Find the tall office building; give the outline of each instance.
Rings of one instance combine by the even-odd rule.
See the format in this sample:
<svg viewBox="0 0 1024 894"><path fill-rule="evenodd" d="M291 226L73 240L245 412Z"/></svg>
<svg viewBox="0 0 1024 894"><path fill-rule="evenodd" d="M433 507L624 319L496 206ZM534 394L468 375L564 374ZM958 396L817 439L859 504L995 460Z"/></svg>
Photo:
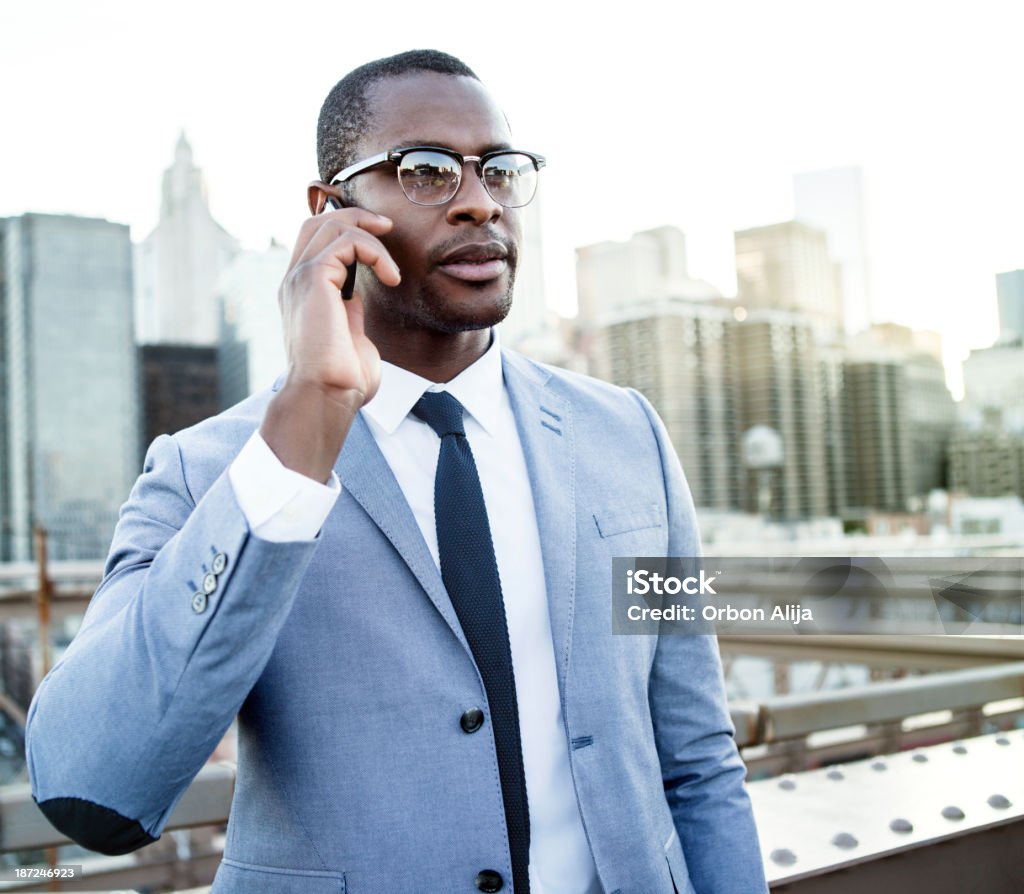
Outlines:
<svg viewBox="0 0 1024 894"><path fill-rule="evenodd" d="M1003 425L1010 431L1024 432L1024 343L1011 341L972 351L963 363L964 397L961 408L961 415L970 426L976 427L980 424L983 413L988 409L996 409L1001 413Z"/></svg>
<svg viewBox="0 0 1024 894"><path fill-rule="evenodd" d="M826 232L830 257L839 267L845 329L848 333L860 332L870 324L872 317L869 264L866 245L864 181L862 169L858 167L842 167L832 169L801 173L793 176L795 219Z"/></svg>
<svg viewBox="0 0 1024 894"><path fill-rule="evenodd" d="M621 316L593 330L591 374L619 385L636 388L648 398L661 417L682 464L696 505L729 510L739 502L737 385L734 374L734 321L730 308L710 303L684 302L664 302L654 309Z"/></svg>
<svg viewBox="0 0 1024 894"><path fill-rule="evenodd" d="M908 439L911 465L909 495L924 498L931 490L948 488L948 452L956 422L956 405L946 383L940 334L932 331L915 330L894 323L874 324L850 340L849 353L851 361L899 364L904 373L902 405L906 434L899 436ZM895 470L904 460L902 454L892 453L887 461L894 465L894 470L884 474L898 477L901 473Z"/></svg>
<svg viewBox="0 0 1024 894"><path fill-rule="evenodd" d="M782 465L771 479L770 511L773 516L786 520L827 516L830 508L828 482L829 450L825 435L826 385L820 354L821 346L827 343L820 330L822 322L807 314L775 309L750 310L736 328L735 353L731 361L737 369L739 399L739 426L741 434L756 426L768 426L782 438L783 452ZM758 477L748 470L744 475L742 507L751 512L758 511Z"/></svg>
<svg viewBox="0 0 1024 894"><path fill-rule="evenodd" d="M1024 339L1024 270L1020 269L997 274L997 295L1000 330L1000 342L1012 342Z"/></svg>
<svg viewBox="0 0 1024 894"><path fill-rule="evenodd" d="M142 383L140 402L142 409L142 436L140 447L139 468L149 445L161 434L177 432L219 412L221 408L219 392L218 349L213 347L189 345L152 344L138 346Z"/></svg>
<svg viewBox="0 0 1024 894"><path fill-rule="evenodd" d="M668 226L637 233L627 242L605 242L576 249L579 308L577 340L585 354L589 373L622 386L634 387L647 396L664 421L688 479L697 506L729 508L736 504L738 483L734 452L737 448L736 396L730 360L732 311L709 284L688 278L685 236L678 228Z"/></svg>
<svg viewBox="0 0 1024 894"><path fill-rule="evenodd" d="M169 343L203 345L217 344L221 331L221 309L217 297L217 286L220 275L239 251L238 242L214 220L209 210L207 192L202 172L194 163L191 147L182 133L176 145L174 163L164 172L159 222L156 227L135 249L136 283L137 342L142 343Z"/></svg>
<svg viewBox="0 0 1024 894"><path fill-rule="evenodd" d="M1015 433L1005 428L1000 410L988 407L983 413L979 426L972 428L963 427L955 433L950 449L950 474L952 490L979 497L1002 497L1015 494L1024 498L1024 433Z"/></svg>
<svg viewBox="0 0 1024 894"><path fill-rule="evenodd" d="M859 510L870 509L894 512L906 512L914 488L909 415L907 374L902 364L894 361L872 360L851 360L844 365L844 392L846 415L849 424L848 489L850 507Z"/></svg>
<svg viewBox="0 0 1024 894"><path fill-rule="evenodd" d="M132 256L128 227L103 220L53 215L29 214L0 222L0 493L0 560L28 560L33 556L32 533L35 523L49 530L48 552L51 558L102 558L108 549L119 510L139 472L138 373L133 339Z"/></svg>
<svg viewBox="0 0 1024 894"><path fill-rule="evenodd" d="M845 345L839 340L825 340L817 345L818 375L822 398L822 419L826 461L825 474L826 480L828 515L841 516L850 505L849 482L849 444L852 436L850 422L847 418L844 397L844 366L847 358Z"/></svg>
<svg viewBox="0 0 1024 894"><path fill-rule="evenodd" d="M664 226L637 233L625 242L602 242L577 249L577 282L580 324L584 326L598 324L619 314L634 314L643 309L650 310L667 301L708 301L719 297L719 293L706 282L691 279L688 274L685 234L676 227Z"/></svg>
<svg viewBox="0 0 1024 894"><path fill-rule="evenodd" d="M780 223L736 232L734 236L739 303L750 309L774 309L798 311L820 319L840 330L843 326L843 309L839 270L830 257L828 240L824 231L798 221Z"/></svg>

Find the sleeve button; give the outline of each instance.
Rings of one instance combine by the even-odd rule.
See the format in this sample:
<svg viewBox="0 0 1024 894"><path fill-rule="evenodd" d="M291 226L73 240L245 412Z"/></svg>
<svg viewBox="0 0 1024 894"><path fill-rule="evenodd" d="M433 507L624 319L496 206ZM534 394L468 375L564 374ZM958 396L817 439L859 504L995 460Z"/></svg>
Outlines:
<svg viewBox="0 0 1024 894"><path fill-rule="evenodd" d="M202 613L207 608L207 597L205 593L200 591L194 594L191 601L192 608L195 613Z"/></svg>
<svg viewBox="0 0 1024 894"><path fill-rule="evenodd" d="M203 577L202 590L208 595L213 593L217 587L217 578L215 574L210 572Z"/></svg>
<svg viewBox="0 0 1024 894"><path fill-rule="evenodd" d="M214 574L219 575L225 570L227 562L227 558L226 554L222 552L218 552L214 557L212 561L212 570Z"/></svg>

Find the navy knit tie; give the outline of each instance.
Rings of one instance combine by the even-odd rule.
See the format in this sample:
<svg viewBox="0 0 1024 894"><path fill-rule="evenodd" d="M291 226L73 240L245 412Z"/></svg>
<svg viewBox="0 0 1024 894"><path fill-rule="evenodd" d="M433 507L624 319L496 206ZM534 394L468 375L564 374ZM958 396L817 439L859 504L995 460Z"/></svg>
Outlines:
<svg viewBox="0 0 1024 894"><path fill-rule="evenodd" d="M484 682L497 752L516 894L529 894L529 819L513 667L503 599L488 518L475 461L463 427L463 406L447 392L426 392L412 409L412 413L431 427L441 439L434 491L435 516L442 578Z"/></svg>

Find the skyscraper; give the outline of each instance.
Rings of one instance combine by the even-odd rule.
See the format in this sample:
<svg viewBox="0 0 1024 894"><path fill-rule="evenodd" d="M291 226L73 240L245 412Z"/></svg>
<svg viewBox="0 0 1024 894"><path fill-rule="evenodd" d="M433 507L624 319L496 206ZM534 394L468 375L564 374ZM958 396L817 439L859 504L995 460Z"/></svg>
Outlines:
<svg viewBox="0 0 1024 894"><path fill-rule="evenodd" d="M142 436L139 464L140 468L148 447L160 434L177 432L219 412L222 408L219 396L218 351L216 347L168 344L146 344L137 347L142 383L140 404L142 408Z"/></svg>
<svg viewBox="0 0 1024 894"><path fill-rule="evenodd" d="M215 346L219 340L221 311L217 295L218 278L239 250L238 242L214 220L209 210L206 186L200 169L194 164L191 147L182 132L176 145L174 163L164 172L159 222L156 227L136 249L136 286L137 340L141 343L171 343Z"/></svg>
<svg viewBox="0 0 1024 894"><path fill-rule="evenodd" d="M872 509L894 512L906 512L914 487L908 402L908 382L906 369L899 362L880 360L851 360L844 365L844 389L846 416L849 422L848 489L851 508Z"/></svg>
<svg viewBox="0 0 1024 894"><path fill-rule="evenodd" d="M651 309L641 309L630 315L624 313L594 330L591 345L591 373L615 384L636 388L648 398L661 416L685 471L696 506L730 509L739 503L738 432L736 380L734 373L734 322L731 309L711 303L665 301Z"/></svg>
<svg viewBox="0 0 1024 894"><path fill-rule="evenodd" d="M734 236L739 303L750 309L774 309L799 311L825 321L838 330L843 326L842 297L838 269L830 258L828 241L824 231L798 221L789 221L736 232Z"/></svg>
<svg viewBox="0 0 1024 894"><path fill-rule="evenodd" d="M0 560L28 560L32 555L32 527L39 523L48 529L50 558L101 558L106 554L121 504L138 474L138 371L133 341L132 258L128 227L103 220L51 215L28 214L0 221L0 441Z"/></svg>
<svg viewBox="0 0 1024 894"><path fill-rule="evenodd" d="M1000 342L1009 342L1024 339L1024 269L996 274L998 307L1000 326Z"/></svg>
<svg viewBox="0 0 1024 894"><path fill-rule="evenodd" d="M735 386L731 364L732 310L709 284L688 278L685 236L678 228L667 226L638 233L626 242L605 242L577 249L577 276L580 308L579 323L591 374L618 384L637 388L651 401L663 419L684 468L697 506L731 508L739 498L735 453L738 441Z"/></svg>
<svg viewBox="0 0 1024 894"><path fill-rule="evenodd" d="M1007 430L1003 425L1002 414L998 408L990 407L984 410L978 426L974 428L962 428L955 433L950 450L950 477L952 490L980 497L1001 497L1013 494L1024 497L1024 435Z"/></svg>
<svg viewBox="0 0 1024 894"><path fill-rule="evenodd" d="M831 169L795 174L794 179L794 202L796 219L824 231L827 235L830 258L839 266L845 329L850 333L861 331L869 325L872 319L869 264L866 245L864 182L862 169L858 167L841 167Z"/></svg>
<svg viewBox="0 0 1024 894"><path fill-rule="evenodd" d="M664 226L637 233L625 243L608 241L577 248L577 280L580 322L585 325L603 322L621 313L634 314L641 308L652 308L668 300L705 301L719 297L719 293L706 282L691 279L688 274L685 234L676 227Z"/></svg>
<svg viewBox="0 0 1024 894"><path fill-rule="evenodd" d="M988 409L1000 410L1003 425L1010 431L1024 433L1024 343L1011 341L972 351L963 363L964 397L961 407L961 415L970 426L976 427L980 424L983 413Z"/></svg>
<svg viewBox="0 0 1024 894"><path fill-rule="evenodd" d="M828 482L829 452L825 434L825 381L819 353L824 340L816 329L823 323L807 314L777 309L750 310L736 327L735 352L732 361L737 371L739 396L739 429L742 434L757 426L767 426L779 434L783 445L783 463L771 485L771 515L787 520L827 516L830 508ZM744 475L742 507L752 512L758 508L758 481L753 474Z"/></svg>
<svg viewBox="0 0 1024 894"><path fill-rule="evenodd" d="M910 442L910 496L925 497L931 490L947 488L948 450L956 423L956 406L946 384L940 334L932 331L913 330L895 323L874 324L850 340L849 357L851 363L877 363L879 372L884 364L896 364L903 370L901 390L902 421L882 422L878 419L863 422L867 426L899 425L903 431L898 435L893 434L890 443L896 446L901 438ZM904 474L898 469L906 460L902 453L896 450L878 455L878 461L892 465L893 469L884 473L894 480ZM883 414L886 410L880 406L872 410L868 404L862 411Z"/></svg>

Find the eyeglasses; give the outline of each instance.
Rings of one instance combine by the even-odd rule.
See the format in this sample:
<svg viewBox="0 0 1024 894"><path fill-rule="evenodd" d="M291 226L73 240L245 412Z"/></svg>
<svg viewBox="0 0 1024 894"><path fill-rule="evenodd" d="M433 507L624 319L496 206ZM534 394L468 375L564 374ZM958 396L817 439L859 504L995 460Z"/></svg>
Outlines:
<svg viewBox="0 0 1024 894"><path fill-rule="evenodd" d="M504 149L494 150L479 156L464 156L450 149L430 146L414 146L380 153L343 169L332 181L331 186L344 183L356 175L387 163L396 165L398 180L405 195L413 204L429 206L445 204L458 194L465 162L475 162L483 185L492 199L504 207L515 208L527 205L535 196L539 170L547 164L544 157L533 153Z"/></svg>

